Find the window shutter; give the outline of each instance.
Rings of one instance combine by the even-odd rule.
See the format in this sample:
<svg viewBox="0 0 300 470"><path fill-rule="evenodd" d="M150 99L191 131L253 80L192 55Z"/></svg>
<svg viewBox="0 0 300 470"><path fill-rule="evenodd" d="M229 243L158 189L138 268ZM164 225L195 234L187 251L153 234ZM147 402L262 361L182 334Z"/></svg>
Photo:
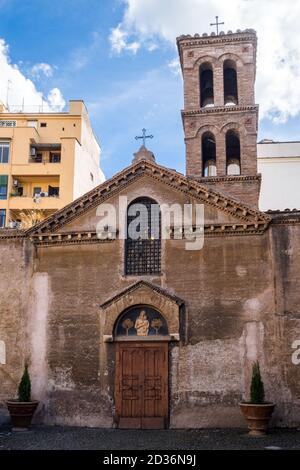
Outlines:
<svg viewBox="0 0 300 470"><path fill-rule="evenodd" d="M8 183L8 176L6 175L0 175L0 185L7 185Z"/></svg>

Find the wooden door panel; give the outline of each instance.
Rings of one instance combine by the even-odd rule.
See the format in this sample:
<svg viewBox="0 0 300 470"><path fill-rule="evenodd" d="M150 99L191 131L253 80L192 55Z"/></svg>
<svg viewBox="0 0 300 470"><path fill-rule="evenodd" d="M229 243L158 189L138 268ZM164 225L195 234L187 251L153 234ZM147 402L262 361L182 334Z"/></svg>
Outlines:
<svg viewBox="0 0 300 470"><path fill-rule="evenodd" d="M164 348L160 348L146 349L144 356L145 365L144 370L145 371L144 378L144 392L143 396L144 402L144 410L143 417L161 417L165 416L165 405L164 401L165 395L165 386L164 382L166 374L165 367L165 353Z"/></svg>
<svg viewBox="0 0 300 470"><path fill-rule="evenodd" d="M124 417L128 417L133 418L140 417L142 410L142 391L140 387L141 377L143 364L142 363L142 352L137 348L124 348L121 352L121 365L122 369L121 386L121 415Z"/></svg>
<svg viewBox="0 0 300 470"><path fill-rule="evenodd" d="M119 427L152 429L165 427L167 421L168 411L168 343L123 343L117 343L115 395L116 403L116 414Z"/></svg>

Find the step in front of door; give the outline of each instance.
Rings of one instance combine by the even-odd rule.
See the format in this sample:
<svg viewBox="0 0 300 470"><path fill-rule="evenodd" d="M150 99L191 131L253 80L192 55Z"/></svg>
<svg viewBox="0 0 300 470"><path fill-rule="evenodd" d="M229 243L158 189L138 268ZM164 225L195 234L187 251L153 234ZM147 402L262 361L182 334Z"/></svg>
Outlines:
<svg viewBox="0 0 300 470"><path fill-rule="evenodd" d="M121 429L165 429L166 427L166 421L164 417L144 417L140 418L140 417L135 418L129 417L120 417L119 420L118 427Z"/></svg>

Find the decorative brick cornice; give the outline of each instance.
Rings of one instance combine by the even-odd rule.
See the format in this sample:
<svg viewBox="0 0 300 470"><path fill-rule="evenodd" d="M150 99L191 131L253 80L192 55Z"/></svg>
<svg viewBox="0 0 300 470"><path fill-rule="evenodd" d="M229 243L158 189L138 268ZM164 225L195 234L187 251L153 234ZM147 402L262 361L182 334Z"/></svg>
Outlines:
<svg viewBox="0 0 300 470"><path fill-rule="evenodd" d="M228 175L216 177L200 177L188 176L188 178L197 181L202 184L214 183L221 182L231 182L242 181L240 182L247 181L261 181L261 174L256 174L258 175L232 175L230 176Z"/></svg>
<svg viewBox="0 0 300 470"><path fill-rule="evenodd" d="M119 239L117 233L115 238L98 238L96 231L71 231L73 232L49 233L45 233L30 236L29 239L35 246L42 247L49 247L69 245L85 244L96 244L111 243ZM267 228L268 224L264 222L257 223L239 223L233 224L229 223L219 224L207 224L204 228L204 233L205 237L228 236L237 236L253 234L262 234ZM176 228L172 227L170 233L170 240L176 239L175 235ZM189 239L183 234L182 239L185 240ZM192 229L195 234L196 228L194 226Z"/></svg>
<svg viewBox="0 0 300 470"><path fill-rule="evenodd" d="M204 238L208 237L231 236L240 236L256 234L256 235L260 235L264 233L268 226L268 223L259 222L261 223L243 223L245 224L220 223L206 224L204 227ZM174 240L180 240L180 238L176 238L176 232L182 230L173 227L170 234L170 238ZM197 232L196 227L192 227L192 232L189 232L191 237L195 236ZM183 234L181 238L186 241L190 238Z"/></svg>
<svg viewBox="0 0 300 470"><path fill-rule="evenodd" d="M275 225L299 225L300 223L300 209L287 209L282 211L278 210L273 210L267 211L268 214L272 214L272 224Z"/></svg>
<svg viewBox="0 0 300 470"><path fill-rule="evenodd" d="M145 280L140 280L121 291L100 305L101 309L105 309L113 303L115 303L119 299L124 296L142 287L146 287L173 301L178 305L184 304L184 301L177 296L171 293L167 290L157 285Z"/></svg>
<svg viewBox="0 0 300 470"><path fill-rule="evenodd" d="M272 225L300 225L300 218L296 219L288 218L284 219L277 219L273 221L272 220Z"/></svg>
<svg viewBox="0 0 300 470"><path fill-rule="evenodd" d="M143 177L147 176L189 196L202 203L213 206L222 211L232 215L235 218L244 222L252 223L256 223L260 221L266 223L270 223L271 217L228 196L214 190L173 170L168 169L153 162L142 160L126 168L112 178L46 219L31 229L26 233L30 236L45 233L53 233L58 232L59 228L82 215L87 211L105 201L123 190L134 182Z"/></svg>
<svg viewBox="0 0 300 470"><path fill-rule="evenodd" d="M188 35L182 35L177 38L177 47L180 58L181 67L183 63L183 58L182 54L182 50L190 47L200 46L223 45L227 45L231 43L240 44L252 42L256 51L257 41L256 31L252 29L247 29L244 31L239 30L235 33L229 30L226 35L222 30L217 36L213 31L209 36L207 33L203 33L202 36L195 34L194 36Z"/></svg>
<svg viewBox="0 0 300 470"><path fill-rule="evenodd" d="M22 230L8 229L0 229L0 239L21 239L26 238L26 231Z"/></svg>
<svg viewBox="0 0 300 470"><path fill-rule="evenodd" d="M57 233L45 233L37 235L31 235L29 238L32 243L36 246L44 246L42 247L51 246L63 245L86 244L93 244L110 243L115 241L115 239L104 239L98 238L97 233L92 231L87 231L85 232L79 231L75 232Z"/></svg>
<svg viewBox="0 0 300 470"><path fill-rule="evenodd" d="M187 37L177 39L177 44L179 48L186 47L191 47L207 45L227 44L232 43L243 43L256 42L256 36L252 35L237 35L233 34L231 35L225 35L213 36L213 35L205 37L191 37L185 36Z"/></svg>
<svg viewBox="0 0 300 470"><path fill-rule="evenodd" d="M244 31L239 30L235 33L229 30L226 35L222 30L217 36L213 31L209 36L207 33L203 33L201 37L197 32L194 36L188 35L184 35L178 36L176 40L178 49L180 54L183 47L191 47L209 45L216 45L234 43L245 43L253 42L256 48L257 40L256 31L252 29L248 29Z"/></svg>
<svg viewBox="0 0 300 470"><path fill-rule="evenodd" d="M251 42L249 41L256 42L257 40L256 31L252 29L247 29L243 31L238 30L234 34L231 30L226 34L221 31L217 36L213 31L209 36L207 33L203 33L201 37L197 32L194 36L190 35L182 35L176 38L177 44L178 46L182 46L210 44L227 44L231 42Z"/></svg>
<svg viewBox="0 0 300 470"><path fill-rule="evenodd" d="M234 113L251 112L258 112L259 106L257 105L248 105L244 106L237 105L233 106L217 106L204 108L200 108L191 110L181 110L182 118L187 117L194 117L199 115L216 114L221 113L221 114L225 113L229 113L236 112Z"/></svg>

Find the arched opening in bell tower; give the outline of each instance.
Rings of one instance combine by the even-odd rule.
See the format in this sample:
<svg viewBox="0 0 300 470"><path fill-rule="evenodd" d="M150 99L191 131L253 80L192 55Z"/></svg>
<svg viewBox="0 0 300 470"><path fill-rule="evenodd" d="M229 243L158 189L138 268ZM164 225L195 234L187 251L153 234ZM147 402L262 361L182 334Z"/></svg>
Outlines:
<svg viewBox="0 0 300 470"><path fill-rule="evenodd" d="M210 132L205 132L202 136L202 140L201 144L202 150L202 175L205 177L212 176L216 176L217 172L216 161L216 145L215 136Z"/></svg>
<svg viewBox="0 0 300 470"><path fill-rule="evenodd" d="M229 130L226 134L226 163L227 175L240 175L241 173L240 148L240 141L239 134L234 130Z"/></svg>
<svg viewBox="0 0 300 470"><path fill-rule="evenodd" d="M214 106L214 98L213 75L213 71L211 63L205 62L200 67L200 106L203 107Z"/></svg>
<svg viewBox="0 0 300 470"><path fill-rule="evenodd" d="M238 93L237 76L236 63L232 60L225 60L223 66L224 90L224 105L238 105Z"/></svg>

